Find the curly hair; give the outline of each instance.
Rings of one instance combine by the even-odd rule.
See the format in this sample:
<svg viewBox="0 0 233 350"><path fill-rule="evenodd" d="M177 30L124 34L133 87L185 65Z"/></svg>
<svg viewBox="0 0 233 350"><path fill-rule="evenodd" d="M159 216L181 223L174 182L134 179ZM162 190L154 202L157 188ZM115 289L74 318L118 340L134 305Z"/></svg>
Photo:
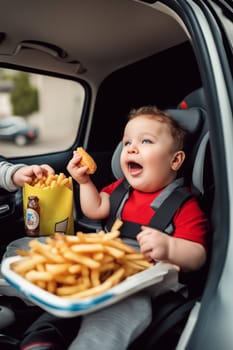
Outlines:
<svg viewBox="0 0 233 350"><path fill-rule="evenodd" d="M155 106L144 106L137 109L133 109L129 112L128 119L129 120L131 120L135 118L140 116L144 116L148 118L156 120L167 125L170 130L172 136L174 140L174 142L178 150L183 150L186 137L187 137L187 130L177 121L171 115L166 112L159 109Z"/></svg>

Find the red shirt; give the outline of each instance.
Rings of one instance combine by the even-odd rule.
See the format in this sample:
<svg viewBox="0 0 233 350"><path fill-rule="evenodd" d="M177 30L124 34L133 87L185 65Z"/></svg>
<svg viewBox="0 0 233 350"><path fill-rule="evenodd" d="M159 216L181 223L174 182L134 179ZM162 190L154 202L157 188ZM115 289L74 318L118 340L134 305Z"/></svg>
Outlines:
<svg viewBox="0 0 233 350"><path fill-rule="evenodd" d="M208 231L208 222L195 197L193 196L184 203L177 211L173 218L174 228L173 236L175 237L193 241L206 246L206 235ZM134 189L125 203L121 213L121 219L127 221L135 222L144 225L148 225L155 212L150 206L153 200L159 195L162 190L151 193L144 193ZM110 195L113 191L123 179L119 179L113 183L103 188L101 192L105 192Z"/></svg>

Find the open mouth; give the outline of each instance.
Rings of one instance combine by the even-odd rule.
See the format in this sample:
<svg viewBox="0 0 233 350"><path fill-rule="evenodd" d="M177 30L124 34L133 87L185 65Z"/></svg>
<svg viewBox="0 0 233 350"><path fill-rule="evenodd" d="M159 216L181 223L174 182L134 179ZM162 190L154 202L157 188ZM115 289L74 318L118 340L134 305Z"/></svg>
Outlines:
<svg viewBox="0 0 233 350"><path fill-rule="evenodd" d="M135 174L141 171L143 168L141 165L135 162L129 162L128 165L129 170L132 175L132 173Z"/></svg>

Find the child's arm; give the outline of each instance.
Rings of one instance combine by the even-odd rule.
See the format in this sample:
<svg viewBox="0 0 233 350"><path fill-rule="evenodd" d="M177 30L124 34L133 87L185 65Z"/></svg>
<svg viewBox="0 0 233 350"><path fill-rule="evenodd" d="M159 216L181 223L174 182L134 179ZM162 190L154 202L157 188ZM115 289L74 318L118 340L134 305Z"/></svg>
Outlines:
<svg viewBox="0 0 233 350"><path fill-rule="evenodd" d="M197 270L205 263L206 257L206 251L204 247L200 244L192 241L174 237L149 227L142 226L142 231L138 234L137 239L139 243L141 252L150 260L156 260L167 261L173 264L177 265L184 271L193 271Z"/></svg>
<svg viewBox="0 0 233 350"><path fill-rule="evenodd" d="M54 170L50 166L46 164L41 166L35 165L28 166L24 164L13 164L6 161L0 162L0 186L8 191L16 191L18 188L23 186L25 182L31 183L34 177L41 177L50 173L54 173Z"/></svg>
<svg viewBox="0 0 233 350"><path fill-rule="evenodd" d="M91 219L101 219L106 218L109 214L110 208L109 195L103 192L99 193L87 172L88 168L87 166L79 166L80 160L82 159L81 155L75 152L72 159L69 162L67 166L68 171L74 180L78 182L80 186L80 202L81 208L84 214Z"/></svg>
<svg viewBox="0 0 233 350"><path fill-rule="evenodd" d="M45 165L36 165L24 166L20 168L13 174L12 179L13 183L18 187L21 187L26 183L30 184L33 180L36 177L41 178L44 176L48 176L48 174L54 174L54 169L47 164L43 164Z"/></svg>

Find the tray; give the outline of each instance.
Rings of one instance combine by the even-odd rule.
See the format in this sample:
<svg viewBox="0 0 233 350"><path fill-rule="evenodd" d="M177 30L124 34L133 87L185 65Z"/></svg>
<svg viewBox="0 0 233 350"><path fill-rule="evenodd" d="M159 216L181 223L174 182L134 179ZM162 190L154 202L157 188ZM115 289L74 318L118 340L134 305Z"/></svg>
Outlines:
<svg viewBox="0 0 233 350"><path fill-rule="evenodd" d="M174 270L173 265L160 262L151 268L148 269L129 277L117 285L105 292L97 296L85 299L73 300L65 299L52 294L31 283L16 273L11 268L11 264L15 261L23 258L19 256L5 258L2 262L1 267L1 272L6 281L19 292L22 293L22 297L26 298L46 311L60 317L73 317L84 314L89 313L112 304L132 294L156 284L160 284L164 279L168 272Z"/></svg>

